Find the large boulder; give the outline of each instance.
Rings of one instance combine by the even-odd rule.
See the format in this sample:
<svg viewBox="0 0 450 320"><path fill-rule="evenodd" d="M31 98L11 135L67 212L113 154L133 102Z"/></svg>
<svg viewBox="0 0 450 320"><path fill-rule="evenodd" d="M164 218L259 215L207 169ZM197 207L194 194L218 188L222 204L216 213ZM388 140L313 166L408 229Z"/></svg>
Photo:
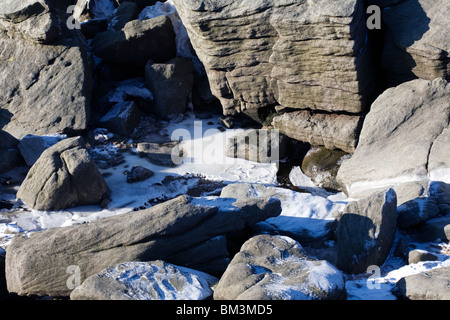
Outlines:
<svg viewBox="0 0 450 320"><path fill-rule="evenodd" d="M32 166L17 193L17 198L21 199L25 204L37 210L59 210L81 205L90 205L99 204L109 196L110 190L105 181L99 172L95 163L90 157L84 145L84 140L80 137L66 139L45 150L33 166Z"/></svg>
<svg viewBox="0 0 450 320"><path fill-rule="evenodd" d="M404 277L399 280L396 285L402 297L412 300L450 300L450 267L446 267L433 269L428 271L417 274Z"/></svg>
<svg viewBox="0 0 450 320"><path fill-rule="evenodd" d="M418 79L403 84L385 91L373 104L369 113L365 119L356 151L351 158L343 162L338 172L337 178L346 190L350 196L363 190L375 188L386 188L407 182L417 182L428 181L430 177L440 181L446 181L446 176L441 174L431 174L440 170L448 170L448 146L443 142L447 140L450 117L450 86L447 81L439 78L432 81ZM433 155L430 168L430 151Z"/></svg>
<svg viewBox="0 0 450 320"><path fill-rule="evenodd" d="M259 198L239 201L227 198L193 198L186 196L181 196L145 210L97 220L91 223L71 227L51 229L45 231L33 233L31 237L15 236L7 248L6 271L8 290L23 295L33 295L68 296L72 290L67 285L67 281L70 276L66 270L79 270L79 278L80 284L88 277L117 264L132 261L147 261L160 260L209 273L208 266L216 264L224 271L229 261L224 235L241 230L267 218L279 215L281 211L279 199Z"/></svg>
<svg viewBox="0 0 450 320"><path fill-rule="evenodd" d="M91 61L88 54L87 45L79 30L69 30L65 23L66 19L65 14L48 7L44 1L1 1L0 6L0 45L2 49L0 53L0 86L2 90L0 94L0 126L7 132L20 139L27 134L43 135L62 131L66 129L79 130L86 129L90 114L90 97L92 86L90 65ZM49 32L45 31L48 26ZM51 31L56 28L56 32Z"/></svg>
<svg viewBox="0 0 450 320"><path fill-rule="evenodd" d="M337 263L337 267L347 273L357 274L367 272L368 267L373 265L380 266L384 263L392 247L397 229L397 206L396 193L391 189L386 192L382 192L360 200L350 202L345 208L340 218L336 233L338 250Z"/></svg>
<svg viewBox="0 0 450 320"><path fill-rule="evenodd" d="M151 111L160 118L166 120L173 118L185 113L187 109L190 96L193 88L194 80L194 66L191 60L187 58L181 58L177 57L165 63L156 63L150 60L145 67L145 76L147 85L154 96L154 106Z"/></svg>
<svg viewBox="0 0 450 320"><path fill-rule="evenodd" d="M346 298L345 282L343 274L326 261L320 261L308 256L298 242L284 236L259 235L252 238L243 245L239 253L235 255L226 271L215 288L214 295L214 300L333 300Z"/></svg>
<svg viewBox="0 0 450 320"><path fill-rule="evenodd" d="M203 300L211 298L213 294L212 286L220 280L203 272L187 268L176 266L159 260L150 262L128 262L107 268L101 272L91 276L84 281L82 285L74 289L70 295L70 300Z"/></svg>
<svg viewBox="0 0 450 320"><path fill-rule="evenodd" d="M395 85L418 78L430 80L440 77L449 79L450 71L449 55L450 49L450 41L447 35L450 31L448 20L450 13L450 3L445 0L404 0L383 10L382 16L387 34L383 51L383 65L388 75L388 85Z"/></svg>
<svg viewBox="0 0 450 320"><path fill-rule="evenodd" d="M357 145L360 132L364 118L361 116L326 113L316 113L312 111L304 110L285 113L283 115L274 117L272 123L275 129L281 130L280 132L293 139L309 143L315 146L323 146L329 149L339 149L353 154Z"/></svg>
<svg viewBox="0 0 450 320"><path fill-rule="evenodd" d="M173 1L188 32L193 46L204 65L210 81L212 91L221 101L225 115L243 111L253 116L259 109L279 104L285 107L300 109L308 109L357 113L366 109L368 96L373 92L372 86L373 78L370 72L370 50L367 51L364 1L348 0L337 2L324 1L266 0L247 1L217 0L212 1L196 0L192 1L177 0Z"/></svg>
<svg viewBox="0 0 450 320"><path fill-rule="evenodd" d="M120 30L108 30L97 34L91 43L92 50L95 55L107 61L115 63L124 63L135 64L139 66L145 66L148 60L152 60L156 62L166 62L176 56L176 50L175 35L170 18L163 16L151 19L143 20L133 20L129 22Z"/></svg>

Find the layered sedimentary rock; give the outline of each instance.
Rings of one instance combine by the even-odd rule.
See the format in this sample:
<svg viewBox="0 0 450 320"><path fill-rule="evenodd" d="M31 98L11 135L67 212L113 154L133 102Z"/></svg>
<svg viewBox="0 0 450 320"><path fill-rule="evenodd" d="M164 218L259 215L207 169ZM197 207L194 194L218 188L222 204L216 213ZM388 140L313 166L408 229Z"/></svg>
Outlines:
<svg viewBox="0 0 450 320"><path fill-rule="evenodd" d="M43 135L60 131L65 129L80 130L86 129L90 114L90 95L92 88L90 61L86 44L79 30L67 30L63 13L49 6L45 1L30 0L24 1L15 1L9 0L0 2L0 85L2 89L0 93L0 126L7 132L19 139L28 134Z"/></svg>
<svg viewBox="0 0 450 320"><path fill-rule="evenodd" d="M450 45L449 37L450 27L448 20L450 13L450 3L446 0L404 0L384 10L382 15L383 21L386 26L386 38L383 53L383 64L388 73L388 85L397 85L403 82L418 78L430 80L440 77L450 79L450 61L449 57Z"/></svg>
<svg viewBox="0 0 450 320"><path fill-rule="evenodd" d="M338 3L326 1L300 1L288 0L278 1L248 0L244 1L218 0L214 1L194 0L190 1L174 0L175 4L190 36L193 46L207 71L213 93L219 98L223 106L225 115L243 111L253 116L260 108L279 104L291 108L358 113L364 111L368 97L372 91L372 77L368 71L370 67L370 54L366 47L365 11L363 1L347 0Z"/></svg>

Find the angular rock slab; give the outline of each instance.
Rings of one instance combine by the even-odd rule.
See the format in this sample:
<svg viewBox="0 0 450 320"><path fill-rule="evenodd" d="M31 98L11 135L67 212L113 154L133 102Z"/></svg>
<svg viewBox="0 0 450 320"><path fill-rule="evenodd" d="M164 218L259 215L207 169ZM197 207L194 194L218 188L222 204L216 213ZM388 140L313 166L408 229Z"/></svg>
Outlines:
<svg viewBox="0 0 450 320"><path fill-rule="evenodd" d="M437 155L446 155L446 151L439 152L434 144L450 125L450 86L447 81L439 78L432 81L417 79L387 90L377 98L365 119L357 148L351 159L344 161L339 169L337 177L338 182L342 184L350 194L366 189L389 186L411 181L427 181L431 149L433 155L432 160L433 168L440 167ZM440 143L442 149L447 150L447 147ZM445 164L448 160L444 158L440 161Z"/></svg>
<svg viewBox="0 0 450 320"><path fill-rule="evenodd" d="M82 137L77 137L64 140L45 150L29 171L25 179L17 192L17 198L22 200L26 204L32 208L38 210L60 210L70 208L79 205L94 205L99 204L109 196L110 190L104 179L99 172L95 163L89 156Z"/></svg>
<svg viewBox="0 0 450 320"><path fill-rule="evenodd" d="M283 134L293 139L309 143L315 146L323 146L329 149L339 149L352 154L356 148L363 121L363 117L350 115L341 115L326 113L317 113L310 111L305 110L289 112L274 118L272 123L275 129L278 129Z"/></svg>
<svg viewBox="0 0 450 320"><path fill-rule="evenodd" d="M187 268L181 267L158 260L150 262L128 262L108 268L99 273L92 276L85 280L82 285L74 289L70 295L70 300L204 300L212 297L213 293L212 287L219 279L202 272Z"/></svg>
<svg viewBox="0 0 450 320"><path fill-rule="evenodd" d="M19 236L15 237L7 249L6 274L9 291L24 295L32 295L69 296L72 289L66 285L70 275L67 270L79 270L80 283L90 276L117 264L132 261L145 261L162 260L192 269L194 265L218 260L217 248L206 245L218 236L239 230L271 217L279 215L281 211L280 201L276 199L258 199L237 201L233 199L207 198L194 198L182 196L177 198L145 210L97 220L90 224L48 230L32 234L30 238ZM195 251L194 248L204 246L204 250Z"/></svg>
<svg viewBox="0 0 450 320"><path fill-rule="evenodd" d="M19 139L28 134L41 135L52 134L66 130L86 130L90 115L90 98L92 87L91 61L88 52L86 43L79 30L68 30L65 26L61 26L61 34L49 44L44 45L36 43L15 33L0 29L0 86L2 90L0 94L0 126L7 132ZM60 16L62 22L65 16Z"/></svg>
<svg viewBox="0 0 450 320"><path fill-rule="evenodd" d="M336 233L337 237L338 254L337 259L337 267L344 272L354 274L358 274L367 272L368 267L373 265L380 266L383 264L391 249L396 234L397 220L397 201L395 192L391 189L386 192L382 192L361 200L350 202L345 208L339 222Z"/></svg>
<svg viewBox="0 0 450 320"><path fill-rule="evenodd" d="M372 77L370 71L370 52L366 47L365 9L363 1L347 0L336 3L327 1L263 0L249 1L215 0L211 1L197 0L192 1L174 0L175 6L189 34L192 44L208 75L212 91L221 101L225 114L233 114L237 112L250 112L261 108L278 104L291 108L359 113L365 109L367 97L372 91Z"/></svg>
<svg viewBox="0 0 450 320"><path fill-rule="evenodd" d="M449 57L450 47L450 41L448 35L450 31L448 20L450 13L450 3L445 0L404 0L384 10L382 15L387 34L383 51L383 65L387 69L389 85L395 85L418 78L430 80L440 77L450 79L450 61Z"/></svg>
<svg viewBox="0 0 450 320"><path fill-rule="evenodd" d="M343 274L326 261L319 261L307 256L300 244L288 237L282 236L259 235L252 238L243 245L239 253L234 257L226 271L215 288L214 295L214 300L311 300L346 299L345 282Z"/></svg>
<svg viewBox="0 0 450 320"><path fill-rule="evenodd" d="M399 280L396 285L399 290L401 295L406 298L412 300L450 300L450 267L444 267L442 268L438 268L418 274L405 277Z"/></svg>

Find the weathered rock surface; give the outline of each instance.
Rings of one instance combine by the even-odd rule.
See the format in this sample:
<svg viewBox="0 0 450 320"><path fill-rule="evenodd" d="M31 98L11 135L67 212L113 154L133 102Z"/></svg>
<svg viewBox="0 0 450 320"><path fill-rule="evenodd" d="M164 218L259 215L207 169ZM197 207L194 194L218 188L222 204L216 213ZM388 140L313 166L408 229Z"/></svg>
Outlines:
<svg viewBox="0 0 450 320"><path fill-rule="evenodd" d="M20 34L29 40L41 43L47 43L57 38L59 34L60 30L58 19L56 15L51 10L49 6L45 1L31 0L18 1L12 0L4 0L0 5L0 29L3 30Z"/></svg>
<svg viewBox="0 0 450 320"><path fill-rule="evenodd" d="M418 78L430 80L440 77L450 80L450 61L449 57L450 47L450 39L446 36L450 31L450 27L448 23L448 17L450 13L450 5L448 1L444 0L435 1L431 0L405 0L386 9L382 13L383 21L386 26L387 34L383 52L383 65L388 73L388 85L395 85Z"/></svg>
<svg viewBox="0 0 450 320"><path fill-rule="evenodd" d="M23 159L18 148L19 141L12 136L8 133L0 129L0 173L5 172L10 170L21 163Z"/></svg>
<svg viewBox="0 0 450 320"><path fill-rule="evenodd" d="M210 240L222 235L245 228L265 219L279 215L281 211L279 200L261 198L238 201L234 199L212 198L194 198L182 196L145 210L97 220L90 224L48 230L32 234L30 238L18 236L13 239L7 250L6 274L9 291L24 295L68 296L71 292L66 283L69 276L66 272L69 266L77 266L81 272L81 283L88 277L116 264L132 261L146 261L161 260L201 271L205 270L204 266L220 260L224 271L229 261L221 248L210 244Z"/></svg>
<svg viewBox="0 0 450 320"><path fill-rule="evenodd" d="M49 9L43 1L29 1L3 1L0 5L0 10L3 14L2 22L6 18L13 26L5 28L0 27L0 86L3 90L0 94L0 125L7 132L20 139L27 134L44 135L61 131L65 129L80 130L86 129L90 113L90 95L92 87L91 79L90 60L87 53L87 46L79 30L68 30L64 23L65 18L56 11ZM36 43L37 38L24 31L20 33L12 32L19 24L28 23L31 31L41 32L45 29L34 20L52 16L56 18L43 22L46 26L55 24L58 20L58 31L56 37L45 38L46 45ZM13 9L9 7L12 3Z"/></svg>
<svg viewBox="0 0 450 320"><path fill-rule="evenodd" d="M107 268L101 272L91 276L84 281L82 285L74 289L70 295L71 300L203 300L211 298L213 294L212 286L217 283L219 279L202 272L187 268L176 266L159 260L150 262L128 262Z"/></svg>
<svg viewBox="0 0 450 320"><path fill-rule="evenodd" d="M150 60L145 67L145 76L147 85L154 96L154 106L151 111L161 119L168 120L175 118L187 110L189 99L193 88L194 80L194 65L190 59L177 57L165 63L156 63Z"/></svg>
<svg viewBox="0 0 450 320"><path fill-rule="evenodd" d="M243 245L239 253L235 255L229 266L217 285L214 292L214 300L313 300L346 299L345 282L343 274L326 261L318 261L308 256L299 243L287 237L281 236L260 235L252 238Z"/></svg>
<svg viewBox="0 0 450 320"><path fill-rule="evenodd" d="M18 147L27 165L31 167L39 158L44 151L50 147L61 141L64 137L53 135L45 136L27 135L23 137L18 145Z"/></svg>
<svg viewBox="0 0 450 320"><path fill-rule="evenodd" d="M365 11L363 1L349 0L337 3L326 1L304 1L300 2L292 0L274 1L261 0L240 2L219 0L213 1L196 0L192 1L175 0L174 2L181 18L188 31L193 46L207 71L212 91L221 101L225 114L233 114L237 112L250 112L265 106L281 105L292 108L359 113L365 109L367 97L372 93L372 76L368 71L370 67L370 52L366 46Z"/></svg>
<svg viewBox="0 0 450 320"><path fill-rule="evenodd" d="M350 202L344 209L343 214L340 218L336 233L337 237L338 254L337 259L337 267L341 270L347 273L357 274L367 272L367 268L372 265L382 266L391 249L395 236L397 228L397 208L396 193L391 189L386 192L379 193L361 200Z"/></svg>
<svg viewBox="0 0 450 320"><path fill-rule="evenodd" d="M142 115L138 107L136 102L132 101L126 101L124 102L120 102L114 105L99 121L99 125L103 128L105 128L115 133L126 137L132 135L135 130L138 126L140 122Z"/></svg>
<svg viewBox="0 0 450 320"><path fill-rule="evenodd" d="M359 116L331 114L332 113L317 113L310 111L304 110L285 113L283 115L275 117L272 122L275 129L278 129L283 134L293 139L309 143L315 146L323 146L329 149L340 149L349 153L353 153L358 143L359 136L363 121L363 117Z"/></svg>
<svg viewBox="0 0 450 320"><path fill-rule="evenodd" d="M389 186L411 181L428 181L430 150L434 152L433 163L438 163L437 154L445 155L446 151L439 152L434 143L442 134L446 134L450 121L450 104L448 103L450 95L450 85L444 80L439 78L432 81L422 80L414 80L387 90L374 102L364 122L357 148L351 159L345 160L338 171L337 179L346 189L349 194L366 189ZM441 143L440 149L447 150ZM440 160L445 164L447 159Z"/></svg>
<svg viewBox="0 0 450 320"><path fill-rule="evenodd" d="M405 277L401 279L397 282L397 287L403 297L412 300L450 300L450 267L444 267L431 270L418 274Z"/></svg>
<svg viewBox="0 0 450 320"><path fill-rule="evenodd" d="M92 49L95 55L110 62L135 64L139 66L145 66L148 60L152 60L156 62L165 62L175 57L176 53L175 35L171 21L168 17L161 16L153 19L143 20L133 20L129 22L120 30L109 30L97 34L91 44Z"/></svg>
<svg viewBox="0 0 450 320"><path fill-rule="evenodd" d="M99 204L109 196L110 191L105 181L99 172L95 163L89 156L84 146L84 142L81 137L77 137L64 140L44 151L40 157L31 168L17 193L17 198L22 200L27 205L37 210L58 210L65 209L79 205L90 205Z"/></svg>

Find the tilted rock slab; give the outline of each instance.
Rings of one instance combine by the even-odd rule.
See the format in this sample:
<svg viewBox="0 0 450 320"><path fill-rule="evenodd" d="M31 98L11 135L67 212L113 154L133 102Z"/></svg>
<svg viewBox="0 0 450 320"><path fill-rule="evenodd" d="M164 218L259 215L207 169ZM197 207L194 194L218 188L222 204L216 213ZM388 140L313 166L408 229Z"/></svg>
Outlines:
<svg viewBox="0 0 450 320"><path fill-rule="evenodd" d="M70 300L203 300L211 298L213 294L212 286L217 283L219 279L202 272L187 268L181 267L159 260L148 262L128 262L108 268L99 273L93 275L84 281L82 285L73 290L70 296Z"/></svg>
<svg viewBox="0 0 450 320"><path fill-rule="evenodd" d="M214 300L311 300L346 299L345 281L342 273L326 261L315 260L306 254L299 243L288 237L282 236L260 235L252 238L245 243L238 254L234 257L226 271L215 288Z"/></svg>
<svg viewBox="0 0 450 320"><path fill-rule="evenodd" d="M281 213L280 201L272 198L263 198L240 201L228 198L194 198L182 196L145 210L97 220L93 223L64 228L52 229L32 234L30 238L19 236L15 237L7 249L6 273L8 290L23 295L33 295L68 296L71 291L70 286L72 278L68 270L80 270L80 284L88 277L99 272L108 267L131 261L146 261L161 260L181 266L190 267L197 262L206 262L209 256L212 261L218 256L214 247L208 247L208 241L226 233L239 230ZM204 250L198 251L196 255L186 254L194 248L204 246Z"/></svg>
<svg viewBox="0 0 450 320"><path fill-rule="evenodd" d="M65 13L53 9L43 1L32 0L22 1L9 0L0 2L0 85L2 89L0 93L0 128L19 139L28 134L43 135L59 132L66 129L79 130L86 129L90 115L90 96L92 88L91 60L88 54L87 45L79 30L68 30L65 23L66 19Z"/></svg>
<svg viewBox="0 0 450 320"><path fill-rule="evenodd" d="M174 0L175 5L188 32L193 46L206 69L213 94L219 98L226 114L241 112L252 114L261 107L277 105L292 108L359 113L365 109L368 95L372 92L372 76L368 71L370 67L370 52L366 46L365 10L363 1L349 0L334 2L323 0L316 1L274 0L247 0L238 2L230 0Z"/></svg>

